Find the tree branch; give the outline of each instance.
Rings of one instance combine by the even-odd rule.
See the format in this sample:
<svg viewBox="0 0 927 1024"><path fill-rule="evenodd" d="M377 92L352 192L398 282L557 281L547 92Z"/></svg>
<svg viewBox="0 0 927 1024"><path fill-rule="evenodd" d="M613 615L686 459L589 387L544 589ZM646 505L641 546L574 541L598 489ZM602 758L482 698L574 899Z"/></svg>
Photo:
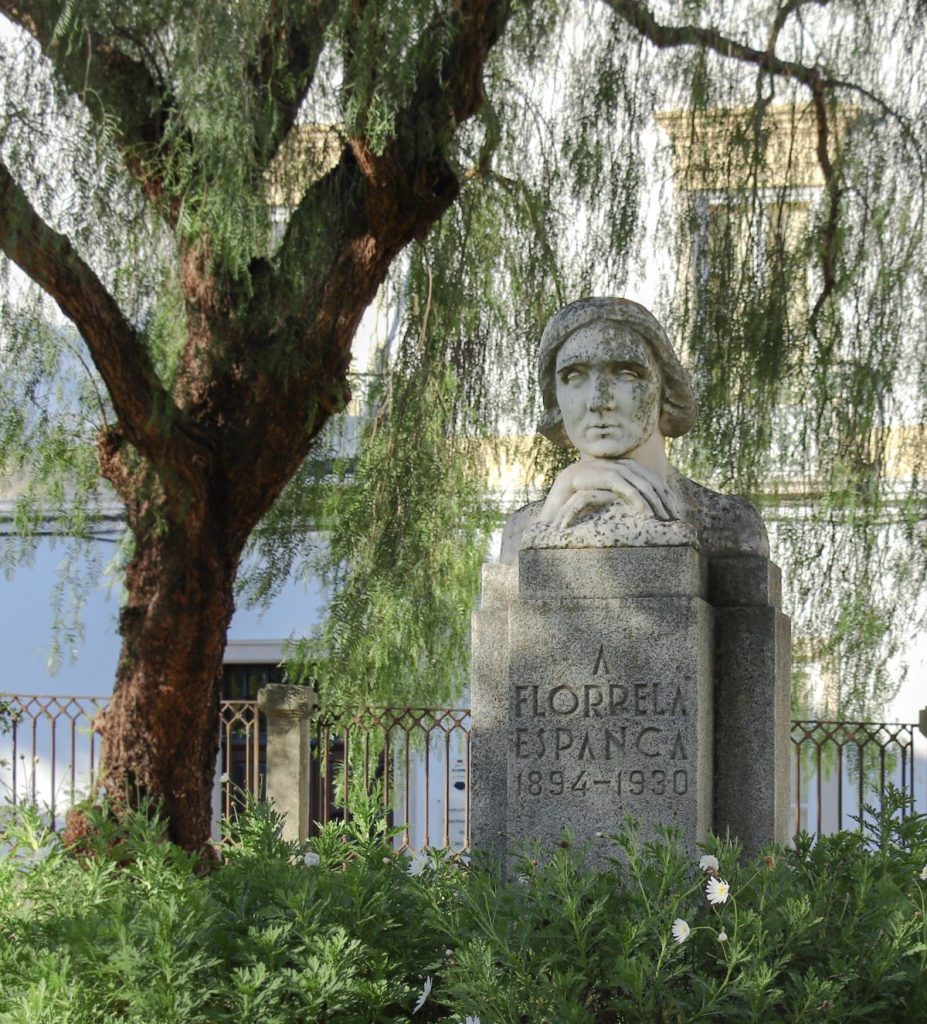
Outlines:
<svg viewBox="0 0 927 1024"><path fill-rule="evenodd" d="M95 122L101 124L105 118L115 117L118 128L116 142L128 170L137 181L148 199L157 203L163 197L164 181L158 168L163 165L164 132L168 113L174 102L170 93L143 62L127 55L117 42L88 34L86 48L69 47L68 41L55 33L68 0L0 0L0 13L32 35L69 90L80 99ZM159 204L166 219L173 225L179 212L179 204L173 201L170 205Z"/></svg>
<svg viewBox="0 0 927 1024"><path fill-rule="evenodd" d="M716 30L692 25L672 26L660 24L646 6L636 0L602 0L612 11L657 47L662 49L689 46L702 47L723 56L754 65L761 69L776 75L801 82L810 87L824 80L818 68L778 58L771 49L758 50L725 36Z"/></svg>
<svg viewBox="0 0 927 1024"><path fill-rule="evenodd" d="M316 218L321 205L355 212L342 222L351 224L351 230L369 232L374 246L378 236L400 229L405 236L402 245L425 234L456 197L459 190L458 176L446 161L445 148L458 127L478 110L483 98L482 71L491 48L497 40L510 14L509 0L462 0L440 13L418 43L429 53L439 49L445 54L439 65L426 60L407 106L396 113L396 136L381 155L373 152L363 137L350 140L336 169L312 185L294 213L280 249L280 265L284 265L304 222ZM458 26L449 46L444 41L449 20ZM333 200L333 186L340 194Z"/></svg>
<svg viewBox="0 0 927 1024"><path fill-rule="evenodd" d="M67 237L53 230L36 212L4 163L0 160L0 249L51 296L81 333L96 368L104 382L126 438L144 455L157 459L172 455L178 442L185 446L191 441L199 450L203 443L195 439L163 387L136 332L93 270L83 261Z"/></svg>
<svg viewBox="0 0 927 1024"><path fill-rule="evenodd" d="M602 0L612 11L658 48L665 49L687 46L703 47L725 57L753 65L771 74L802 83L812 90L816 88L833 92L841 90L854 93L868 101L897 123L909 141L916 144L916 136L909 122L883 99L857 83L824 75L820 68L781 59L775 56L773 48L785 16L809 2L825 6L831 0L792 0L779 11L771 31L769 48L762 52L723 35L714 29L707 29L692 25L670 26L660 24L646 6L638 0Z"/></svg>
<svg viewBox="0 0 927 1024"><path fill-rule="evenodd" d="M325 33L337 10L337 0L312 0L297 4L280 0L275 0L269 5L264 31L257 48L257 61L252 70L252 82L255 87L266 88L274 107L275 117L263 138L258 137L263 166L268 166L285 138L295 124L299 111L312 83L325 40Z"/></svg>
<svg viewBox="0 0 927 1024"><path fill-rule="evenodd" d="M337 166L311 185L295 210L275 259L258 261L252 269L253 292L241 333L252 369L250 406L259 421L250 424L251 460L259 474L262 452L288 445L296 466L305 454L314 435L350 396L347 380L353 338L365 308L372 302L395 256L413 239L422 238L459 195L459 176L447 159L447 146L460 124L476 112L483 98L482 75L487 56L503 30L510 13L509 0L452 0L420 38L420 45L443 54L442 62L424 61L407 106L396 114L396 134L382 152L374 152L364 137L349 139ZM287 354L283 379L259 368L282 363L273 359L254 362L258 347ZM246 492L229 497L246 509L253 500L253 495ZM302 438L297 451L293 438ZM448 43L448 25L454 30Z"/></svg>
<svg viewBox="0 0 927 1024"><path fill-rule="evenodd" d="M822 275L822 288L810 316L811 330L816 333L818 320L825 304L835 287L840 198L842 191L837 172L830 158L828 146L830 128L826 96L842 89L862 95L896 120L910 140L914 137L909 125L882 100L861 86L825 76L819 67L780 59L773 53L779 33L789 15L809 1L824 5L830 0L787 0L777 13L771 28L767 50L761 51L743 44L712 29L692 25L672 26L660 24L646 5L638 0L603 0L613 12L658 48L689 46L701 47L728 58L752 65L769 74L799 82L810 90L817 128L816 156L824 179L824 186L828 199L828 213L821 237L820 252Z"/></svg>
<svg viewBox="0 0 927 1024"><path fill-rule="evenodd" d="M814 3L822 7L827 6L832 0L787 0L776 13L767 42L767 52L774 53L779 35L789 17L803 6L809 3Z"/></svg>

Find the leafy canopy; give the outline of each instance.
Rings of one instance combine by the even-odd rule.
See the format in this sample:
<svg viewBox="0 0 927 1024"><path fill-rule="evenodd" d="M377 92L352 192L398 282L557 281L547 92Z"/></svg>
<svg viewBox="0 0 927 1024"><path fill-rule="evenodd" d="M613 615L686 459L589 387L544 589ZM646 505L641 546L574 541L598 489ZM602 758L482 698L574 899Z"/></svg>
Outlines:
<svg viewBox="0 0 927 1024"><path fill-rule="evenodd" d="M69 239L116 298L168 396L183 398L194 313L220 309L232 331L246 314L275 340L257 352L228 349L228 362L257 360L273 374L309 357L287 325L311 311L320 267L333 258L334 227L353 215L344 194L317 188L346 144L360 139L375 158L434 137L462 185L461 195L429 234L394 259L388 287L400 320L360 421L331 425L253 539L261 563L245 592L271 596L284 574L317 565L309 524L328 528L332 615L314 642L300 647L296 668L351 698L399 701L451 696L465 663L466 621L492 506L480 495L494 437L531 433L535 411L534 350L543 321L563 302L588 293L626 294L646 300L669 328L692 370L703 408L698 428L671 453L680 468L713 485L747 494L763 504L808 659L839 677L841 711L875 709L898 681L885 669L911 625L923 577L924 274L925 44L920 5L902 0L876 8L853 0L667 2L651 9L633 0L499 4L503 32L484 69L485 98L474 120L440 129L422 85L424 72L454 58L456 14L433 0L353 4L322 0L296 33L287 3L74 3L29 5L37 32L5 31L0 52L0 155L36 210ZM43 295L5 265L0 315L0 471L22 482L13 516L27 540L52 513L65 534L88 537L96 504L107 497L94 471L96 432L114 419L113 396ZM152 98L154 124L125 118L124 90ZM198 310L190 303L189 274L196 269L212 289ZM536 442L535 464L550 476L563 456ZM262 292L262 260L286 285ZM0 11L22 25L13 0L2 0ZM176 415L170 403L154 412L165 423ZM210 355L221 373L225 350Z"/></svg>

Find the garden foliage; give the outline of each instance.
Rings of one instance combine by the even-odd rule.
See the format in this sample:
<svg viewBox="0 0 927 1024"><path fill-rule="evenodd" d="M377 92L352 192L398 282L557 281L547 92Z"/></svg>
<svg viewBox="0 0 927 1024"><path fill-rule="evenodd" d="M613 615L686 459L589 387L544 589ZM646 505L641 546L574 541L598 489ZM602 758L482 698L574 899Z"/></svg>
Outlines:
<svg viewBox="0 0 927 1024"><path fill-rule="evenodd" d="M567 839L552 855L525 856L508 882L490 864L465 863L440 851L410 859L393 851L389 831L375 810L363 807L350 825L330 824L308 849L281 840L278 818L264 806L251 809L233 828L220 866L204 874L192 856L163 839L163 823L136 811L119 826L104 820L81 851L66 851L32 813L10 813L4 824L4 855L0 861L0 1020L5 1024L97 1024L136 1021L161 1024L440 1021L501 1024L734 1021L894 1021L922 1019L927 1011L927 869L927 816L900 817L902 802L894 797L863 831L795 841L795 848L744 861L734 844L711 838L707 848L719 867L704 871L669 841L641 845L631 824L619 835L597 839L615 854L610 871L590 873ZM728 898L711 905L705 889L713 877L730 885Z"/></svg>

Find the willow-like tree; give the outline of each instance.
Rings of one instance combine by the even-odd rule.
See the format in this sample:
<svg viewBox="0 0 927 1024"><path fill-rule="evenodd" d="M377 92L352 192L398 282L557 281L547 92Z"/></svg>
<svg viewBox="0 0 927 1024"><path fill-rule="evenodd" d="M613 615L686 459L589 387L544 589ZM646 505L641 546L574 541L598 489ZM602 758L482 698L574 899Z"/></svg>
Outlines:
<svg viewBox="0 0 927 1024"><path fill-rule="evenodd" d="M656 17L636 0L540 4L490 0L155 2L0 0L10 32L3 36L0 129L0 247L27 278L8 273L3 306L1 468L27 473L18 519L25 532L57 502L81 531L104 479L123 503L131 541L119 627L123 643L113 698L101 724L107 789L115 802L147 795L163 802L174 840L195 849L208 838L219 681L239 562L254 531L270 567L259 581L266 593L301 553L293 527L306 519L306 489L326 426L348 402L351 347L362 313L401 261L406 324L351 481L326 504L340 586L319 672L365 698L391 687L412 694L458 658L485 516L464 441L530 409L532 344L552 307L585 291L624 291L638 251L691 251L690 206L682 191L648 243L645 199L660 192L647 155L654 110L739 110L709 142L712 161L727 153L747 227L727 230L726 276L696 302L697 273L663 303L686 346L708 409L697 450L703 467L755 491L784 435L770 425L791 386L790 438L839 408L835 446L807 444L806 476L847 497L872 520L886 474L871 465L904 342L898 314L913 311L921 226L918 163L923 122L914 85L925 65L916 4L873 15L859 3L683 4ZM749 256L763 199L764 113L775 100L810 111L822 184L801 239L771 249L775 281ZM801 326L783 299L811 259L813 295ZM853 105L855 135L837 150L831 143L845 104ZM902 80L877 54L880 38L911 74ZM86 366L81 380L48 386L75 358ZM42 296L53 300L80 336L52 323ZM795 386L807 375L831 383L821 397Z"/></svg>

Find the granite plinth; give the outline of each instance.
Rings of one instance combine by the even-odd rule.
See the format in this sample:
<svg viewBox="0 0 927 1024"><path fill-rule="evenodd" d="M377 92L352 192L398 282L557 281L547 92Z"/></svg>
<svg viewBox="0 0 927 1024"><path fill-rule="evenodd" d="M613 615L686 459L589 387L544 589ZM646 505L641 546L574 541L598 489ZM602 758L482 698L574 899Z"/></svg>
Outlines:
<svg viewBox="0 0 927 1024"><path fill-rule="evenodd" d="M500 854L537 841L549 849L567 829L578 843L593 840L597 832L617 831L629 813L641 822L643 838L655 838L659 826L674 826L693 855L712 824L713 719L712 686L713 612L703 597L706 576L700 557L692 547L525 551L518 566L488 566L484 606L474 617L472 835L474 847Z"/></svg>
<svg viewBox="0 0 927 1024"><path fill-rule="evenodd" d="M640 820L644 837L654 836L659 825L677 826L692 855L708 829L737 837L750 855L772 842L788 842L790 622L781 610L780 570L763 556L747 555L707 559L690 546L660 548L525 549L516 564L484 565L482 608L473 617L471 845L500 857L526 843L539 842L549 850L568 829L580 843L620 828L627 813Z"/></svg>
<svg viewBox="0 0 927 1024"><path fill-rule="evenodd" d="M739 839L747 856L754 855L771 842L786 844L790 838L789 807L790 725L790 620L781 612L781 582L778 567L764 558L743 556L714 560L710 572L710 592L716 615L717 635L715 654L715 802L713 831L722 836L729 834Z"/></svg>

